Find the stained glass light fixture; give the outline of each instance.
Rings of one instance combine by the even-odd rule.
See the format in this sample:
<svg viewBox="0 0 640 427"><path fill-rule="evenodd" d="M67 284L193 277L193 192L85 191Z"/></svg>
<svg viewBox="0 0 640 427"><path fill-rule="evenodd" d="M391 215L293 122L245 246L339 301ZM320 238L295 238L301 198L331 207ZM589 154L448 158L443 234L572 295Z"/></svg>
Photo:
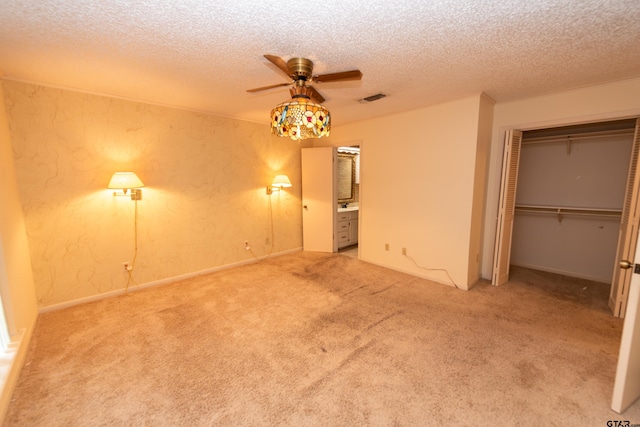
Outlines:
<svg viewBox="0 0 640 427"><path fill-rule="evenodd" d="M307 82L319 83L326 82L349 81L362 79L363 73L357 69L327 74L313 75L313 62L306 58L294 57L285 62L280 56L266 54L263 56L285 74L293 80L293 85L290 89L292 100L278 105L270 112L272 134L282 137L288 137L295 140L311 138L321 138L330 134L331 122L330 113L322 104L325 100L320 93L311 86L306 86ZM250 89L246 92L256 92L283 86L287 86L291 83L282 83Z"/></svg>
<svg viewBox="0 0 640 427"><path fill-rule="evenodd" d="M299 62L293 68L297 70L296 74L297 78L290 90L292 99L276 106L271 112L271 126L272 134L297 140L330 136L330 112L319 103L311 102L312 97L322 103L325 99L310 86L306 86L306 80L311 76L312 62L301 58L292 60Z"/></svg>
<svg viewBox="0 0 640 427"><path fill-rule="evenodd" d="M311 102L309 98L300 96L296 97L294 96L292 100L278 105L271 111L271 126L272 134L283 137L288 137L294 140L298 140L312 138L318 138L329 136L331 124L329 111L322 105Z"/></svg>

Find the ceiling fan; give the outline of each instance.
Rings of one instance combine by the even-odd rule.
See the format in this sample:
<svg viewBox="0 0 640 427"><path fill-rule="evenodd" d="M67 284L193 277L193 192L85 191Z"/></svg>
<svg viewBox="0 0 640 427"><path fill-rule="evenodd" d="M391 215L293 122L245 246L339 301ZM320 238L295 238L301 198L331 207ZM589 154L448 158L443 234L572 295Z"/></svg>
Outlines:
<svg viewBox="0 0 640 427"><path fill-rule="evenodd" d="M285 62L283 59L277 56L265 54L264 57L286 74L293 81L288 83L281 83L252 89L246 90L250 93L280 87L292 85L290 91L292 98L304 98L311 99L321 104L325 101L324 97L312 86L307 85L309 82L320 83L341 81L358 80L362 79L363 74L359 69L341 72L318 75L313 76L313 62L305 58L292 58Z"/></svg>

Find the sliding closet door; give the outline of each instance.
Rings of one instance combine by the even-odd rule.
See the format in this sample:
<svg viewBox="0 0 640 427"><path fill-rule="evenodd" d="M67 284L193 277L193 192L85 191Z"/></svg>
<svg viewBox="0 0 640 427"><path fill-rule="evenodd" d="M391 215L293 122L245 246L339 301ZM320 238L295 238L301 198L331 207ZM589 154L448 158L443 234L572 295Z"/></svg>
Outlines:
<svg viewBox="0 0 640 427"><path fill-rule="evenodd" d="M630 289L622 334L611 407L615 411L622 414L633 402L640 398L640 364L640 275L634 275L631 280ZM640 263L640 249L636 247L636 251L635 264Z"/></svg>
<svg viewBox="0 0 640 427"><path fill-rule="evenodd" d="M508 130L505 136L505 145L503 161L499 207L497 223L495 248L494 249L494 262L492 280L492 285L499 285L508 281L509 277L509 268L511 249L511 244L515 205L516 191L520 153L522 138L522 132L515 130Z"/></svg>
<svg viewBox="0 0 640 427"><path fill-rule="evenodd" d="M635 250L638 237L638 228L640 221L640 209L638 193L640 189L640 175L637 170L640 147L640 118L636 123L632 153L629 170L619 235L618 246L612 284L609 301L609 306L613 312L614 316L621 317L625 316L628 294L633 268L628 268L635 256Z"/></svg>

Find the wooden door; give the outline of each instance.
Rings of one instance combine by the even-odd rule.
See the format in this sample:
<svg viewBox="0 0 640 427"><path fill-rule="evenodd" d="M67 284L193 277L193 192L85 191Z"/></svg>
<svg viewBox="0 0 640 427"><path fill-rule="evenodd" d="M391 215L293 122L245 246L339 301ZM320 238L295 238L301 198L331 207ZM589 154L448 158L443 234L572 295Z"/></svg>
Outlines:
<svg viewBox="0 0 640 427"><path fill-rule="evenodd" d="M519 160L522 137L522 132L517 130L508 130L505 136L505 146L504 150L499 205L496 233L496 240L494 250L494 261L492 279L492 285L500 285L508 281L509 275L509 268L516 193Z"/></svg>
<svg viewBox="0 0 640 427"><path fill-rule="evenodd" d="M638 193L640 189L640 175L637 170L640 147L640 118L636 123L632 152L629 169L618 242L618 246L609 301L609 306L615 316L624 318L631 279L633 272L631 268L625 268L628 264L622 263L631 261L635 258L636 244L638 237L638 228L640 221L640 207Z"/></svg>
<svg viewBox="0 0 640 427"><path fill-rule="evenodd" d="M302 194L303 216L303 247L304 251L334 252L334 227L337 205L335 180L336 162L335 164L336 149L332 147L319 147L315 148L302 148Z"/></svg>

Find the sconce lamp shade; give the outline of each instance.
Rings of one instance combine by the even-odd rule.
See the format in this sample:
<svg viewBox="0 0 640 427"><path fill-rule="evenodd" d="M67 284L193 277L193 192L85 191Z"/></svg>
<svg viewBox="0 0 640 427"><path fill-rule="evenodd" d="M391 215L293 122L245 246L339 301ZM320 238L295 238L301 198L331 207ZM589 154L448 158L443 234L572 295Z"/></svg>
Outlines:
<svg viewBox="0 0 640 427"><path fill-rule="evenodd" d="M108 189L122 189L124 190L144 187L143 183L137 175L133 172L115 172L110 181L108 185Z"/></svg>
<svg viewBox="0 0 640 427"><path fill-rule="evenodd" d="M286 187L291 187L292 185L287 175L277 175L274 179L271 185L266 186L266 194L271 195L275 191L279 191Z"/></svg>
<svg viewBox="0 0 640 427"><path fill-rule="evenodd" d="M287 175L277 175L274 179L272 186L281 188L285 187L289 187L293 186Z"/></svg>

